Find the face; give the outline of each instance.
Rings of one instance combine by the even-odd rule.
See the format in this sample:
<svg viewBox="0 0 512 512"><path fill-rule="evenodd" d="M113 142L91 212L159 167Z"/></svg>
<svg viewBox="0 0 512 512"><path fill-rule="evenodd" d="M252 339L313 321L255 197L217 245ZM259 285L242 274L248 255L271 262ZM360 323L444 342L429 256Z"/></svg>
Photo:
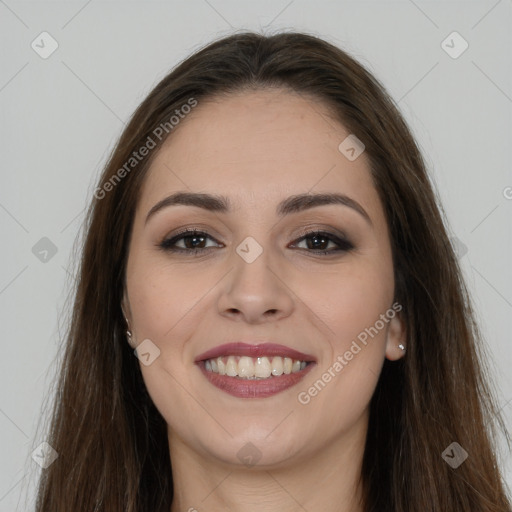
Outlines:
<svg viewBox="0 0 512 512"><path fill-rule="evenodd" d="M201 102L168 139L149 169L137 208L129 252L123 307L141 357L139 363L149 394L168 425L171 453L177 442L187 446L203 459L241 465L246 455L271 468L302 461L336 444L346 443L365 432L369 404L385 357L395 360L403 355L398 346L406 336L394 297L394 278L390 240L383 209L373 184L366 154L350 159L338 147L350 133L328 115L328 109L319 102L280 90L239 93L216 101ZM159 208L148 214L160 201L179 192L214 196L215 201L191 204L185 199Z"/></svg>

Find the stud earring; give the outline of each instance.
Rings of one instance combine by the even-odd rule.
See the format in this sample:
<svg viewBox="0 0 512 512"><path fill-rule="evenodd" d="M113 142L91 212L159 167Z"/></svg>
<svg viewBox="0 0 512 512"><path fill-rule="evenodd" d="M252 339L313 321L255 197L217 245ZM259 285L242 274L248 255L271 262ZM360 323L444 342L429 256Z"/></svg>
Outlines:
<svg viewBox="0 0 512 512"><path fill-rule="evenodd" d="M404 344L400 343L398 346L398 348L399 348L403 351L405 352L405 348Z"/></svg>
<svg viewBox="0 0 512 512"><path fill-rule="evenodd" d="M128 328L126 331L127 341L131 346L133 345L132 334L130 330ZM125 316L125 320L127 324L127 326L129 326L127 318Z"/></svg>

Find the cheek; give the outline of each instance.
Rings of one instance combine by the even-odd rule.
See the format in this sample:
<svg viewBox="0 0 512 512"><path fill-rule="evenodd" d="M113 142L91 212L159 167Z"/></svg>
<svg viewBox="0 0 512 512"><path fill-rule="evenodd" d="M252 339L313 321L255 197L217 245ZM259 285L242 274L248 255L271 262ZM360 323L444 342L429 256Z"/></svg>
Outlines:
<svg viewBox="0 0 512 512"><path fill-rule="evenodd" d="M360 259L357 265L347 265L334 275L318 275L314 278L310 276L302 280L302 294L309 290L308 305L322 321L324 332L328 330L329 347L318 345L322 354L316 370L298 390L298 401L308 409L312 417L321 418L325 415L322 411L329 410L336 428L347 427L364 412L374 392L385 356L386 336L390 321L394 314L392 307L394 290L392 264L383 257L379 264L375 264L375 259L364 265ZM313 288L313 278L317 286Z"/></svg>
<svg viewBox="0 0 512 512"><path fill-rule="evenodd" d="M170 426L179 432L186 433L190 422L204 422L204 409L190 407L200 395L193 387L199 371L192 362L193 355L189 347L189 342L197 332L203 318L215 308L211 297L224 273L206 265L172 265L147 258L144 268L136 268L130 275L128 286L137 342L149 339L160 351L158 357L149 365L139 364L146 387L155 405ZM180 413L186 410L188 415Z"/></svg>
<svg viewBox="0 0 512 512"><path fill-rule="evenodd" d="M304 273L296 282L301 284L295 286L297 294L322 322L320 323L322 331L330 341L332 352L332 357L348 349L352 341L367 329L373 326L390 307L392 303L394 291L393 272L391 263L382 258L380 262L376 264L375 259L347 261L346 265L342 265L333 272ZM384 338L385 330L379 321L378 327L380 338Z"/></svg>
<svg viewBox="0 0 512 512"><path fill-rule="evenodd" d="M155 272L150 275L146 273L143 279L133 281L133 288L136 292L136 306L133 310L137 331L137 340L149 339L158 347L159 355L150 365L144 365L141 359L139 364L145 385L152 401L169 426L183 438L190 434L190 424L203 424L208 423L209 417L204 419L204 408L194 406L200 402L200 395L191 384L197 376L192 373L198 371L191 362L186 349L188 342L193 336L198 324L197 313L202 306L201 298L205 292L204 287L193 280L185 279L177 273L173 273L171 279L170 272ZM208 424L211 429L215 428L215 424Z"/></svg>
<svg viewBox="0 0 512 512"><path fill-rule="evenodd" d="M134 317L134 325L137 325L138 339L149 338L158 343L169 345L165 349L176 351L183 342L183 338L190 328L197 326L197 315L203 308L208 299L208 294L214 290L223 273L207 266L164 264L160 261L153 264L146 264L144 270L133 274L130 281L130 295ZM173 340L171 345L168 340Z"/></svg>

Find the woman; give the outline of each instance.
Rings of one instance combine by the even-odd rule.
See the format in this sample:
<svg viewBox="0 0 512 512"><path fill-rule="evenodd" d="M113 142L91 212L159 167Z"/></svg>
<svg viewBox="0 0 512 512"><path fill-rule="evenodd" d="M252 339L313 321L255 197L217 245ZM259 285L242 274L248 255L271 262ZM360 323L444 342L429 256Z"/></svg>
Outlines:
<svg viewBox="0 0 512 512"><path fill-rule="evenodd" d="M314 36L290 32L271 36L243 33L217 40L188 58L154 88L128 124L104 171L91 205L72 320L48 441L60 456L41 475L37 511L162 511L195 510L393 512L502 512L511 509L493 450L494 423L504 426L486 381L478 335L465 288L419 150L393 102L375 78L343 51Z"/></svg>

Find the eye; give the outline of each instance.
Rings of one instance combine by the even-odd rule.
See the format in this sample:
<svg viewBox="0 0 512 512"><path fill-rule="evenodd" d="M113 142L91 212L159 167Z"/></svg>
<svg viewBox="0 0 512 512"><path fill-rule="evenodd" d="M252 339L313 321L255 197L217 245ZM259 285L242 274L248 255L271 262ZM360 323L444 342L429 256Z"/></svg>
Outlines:
<svg viewBox="0 0 512 512"><path fill-rule="evenodd" d="M187 253L198 253L216 246L206 246L207 240L215 240L206 233L195 229L187 229L168 239L164 239L158 246L165 251Z"/></svg>
<svg viewBox="0 0 512 512"><path fill-rule="evenodd" d="M331 233L323 231L312 231L303 235L294 245L298 246L297 242L301 243L305 242L306 247L297 247L299 248L308 250L314 253L327 255L328 254L343 252L347 252L354 248L353 244L349 241L343 238L341 238Z"/></svg>
<svg viewBox="0 0 512 512"><path fill-rule="evenodd" d="M196 254L207 251L214 247L222 247L223 245L215 241L208 233L193 228L187 229L171 237L160 242L157 246L163 250L169 252L188 254ZM328 232L322 231L310 231L302 235L291 247L296 247L313 253L326 255L336 253L347 252L354 248L353 244L349 241L343 238ZM213 241L213 245L207 245L208 240ZM299 246L305 243L305 247Z"/></svg>

